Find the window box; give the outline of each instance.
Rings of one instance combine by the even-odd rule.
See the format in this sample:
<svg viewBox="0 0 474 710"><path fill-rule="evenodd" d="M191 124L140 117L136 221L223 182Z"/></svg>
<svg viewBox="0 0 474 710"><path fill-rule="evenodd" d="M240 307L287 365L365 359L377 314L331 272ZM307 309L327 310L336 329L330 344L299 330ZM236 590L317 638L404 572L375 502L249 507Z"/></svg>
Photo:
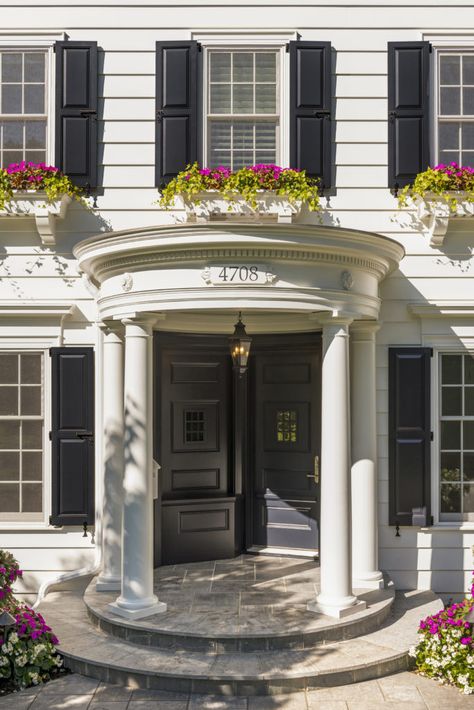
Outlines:
<svg viewBox="0 0 474 710"><path fill-rule="evenodd" d="M430 236L430 245L436 247L442 246L449 226L450 222L464 218L474 217L474 203L468 199L467 193L450 191L443 196L433 193L428 192L424 194L423 198L419 197L414 198L414 202L416 206L418 220L428 229Z"/></svg>
<svg viewBox="0 0 474 710"><path fill-rule="evenodd" d="M290 202L286 196L280 195L273 191L259 191L256 197L256 206L252 206L244 196L236 194L231 200L227 199L218 191L209 190L201 192L191 198L183 194L176 195L176 206L185 211L188 222L207 222L215 220L258 221L264 221L288 224L299 219L301 215L303 205L303 201Z"/></svg>
<svg viewBox="0 0 474 710"><path fill-rule="evenodd" d="M50 202L45 192L41 191L16 191L0 212L0 219L15 218L34 218L37 231L43 244L46 245L51 245L55 244L55 237L58 220L64 218L66 214L68 206L72 199L69 195L65 194Z"/></svg>

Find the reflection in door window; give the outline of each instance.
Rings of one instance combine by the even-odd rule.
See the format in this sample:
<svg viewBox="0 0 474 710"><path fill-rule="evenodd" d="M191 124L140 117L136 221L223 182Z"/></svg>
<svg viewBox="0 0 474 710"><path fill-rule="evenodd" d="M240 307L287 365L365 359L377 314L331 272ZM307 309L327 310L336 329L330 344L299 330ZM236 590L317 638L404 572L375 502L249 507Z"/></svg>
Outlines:
<svg viewBox="0 0 474 710"><path fill-rule="evenodd" d="M277 441L285 443L295 443L297 440L297 412L294 410L277 410L277 423L276 427L277 431Z"/></svg>

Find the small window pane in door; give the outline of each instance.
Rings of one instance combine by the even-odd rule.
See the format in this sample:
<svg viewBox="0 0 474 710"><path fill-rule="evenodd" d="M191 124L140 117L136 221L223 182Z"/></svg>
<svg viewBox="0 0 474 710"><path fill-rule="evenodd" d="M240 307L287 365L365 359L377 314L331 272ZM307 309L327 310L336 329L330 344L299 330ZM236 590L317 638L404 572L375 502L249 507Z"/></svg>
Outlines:
<svg viewBox="0 0 474 710"><path fill-rule="evenodd" d="M277 441L284 443L296 443L297 439L297 412L294 410L277 410L277 424L276 428L277 434Z"/></svg>

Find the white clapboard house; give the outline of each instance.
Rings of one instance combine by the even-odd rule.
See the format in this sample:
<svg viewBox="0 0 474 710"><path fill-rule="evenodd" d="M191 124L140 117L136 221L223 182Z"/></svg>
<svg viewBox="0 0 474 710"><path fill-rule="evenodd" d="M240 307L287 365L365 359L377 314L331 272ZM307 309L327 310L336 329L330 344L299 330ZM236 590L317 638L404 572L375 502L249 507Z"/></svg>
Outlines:
<svg viewBox="0 0 474 710"><path fill-rule="evenodd" d="M322 586L314 608L336 618L360 607L353 588L380 588L385 571L399 590L432 590L444 598L462 598L471 580L474 521L474 221L468 209L453 213L398 205L395 193L429 165L451 161L474 166L474 8L469 0L393 4L387 0L288 3L278 0L168 3L115 1L26 5L15 0L0 9L0 165L25 160L56 165L87 191L89 207L64 199L46 207L32 194L17 195L0 213L0 547L13 551L25 572L22 593L30 597L59 578L66 590L82 572L98 573L97 588L116 593L116 614L140 619L163 609L153 590L153 567L234 557L244 552L289 554L319 560ZM322 181L322 212L231 219L225 211L192 221L182 205L167 211L158 206L159 188L193 161L209 167L271 163L303 169ZM251 342L247 371L241 376L233 367L228 343L240 313Z"/></svg>

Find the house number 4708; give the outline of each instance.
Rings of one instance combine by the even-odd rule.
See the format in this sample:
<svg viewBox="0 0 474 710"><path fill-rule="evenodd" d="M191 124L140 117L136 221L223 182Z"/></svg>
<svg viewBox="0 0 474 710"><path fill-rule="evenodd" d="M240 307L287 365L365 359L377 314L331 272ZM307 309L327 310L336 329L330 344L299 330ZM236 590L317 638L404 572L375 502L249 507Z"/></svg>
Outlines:
<svg viewBox="0 0 474 710"><path fill-rule="evenodd" d="M231 282L237 281L238 282L256 282L259 280L258 269L257 265L249 266L244 265L238 266L231 266L223 266L218 274L218 278L224 282L230 281Z"/></svg>
<svg viewBox="0 0 474 710"><path fill-rule="evenodd" d="M262 286L271 284L276 278L272 271L266 265L257 263L237 264L224 264L212 264L206 267L202 273L202 277L208 285L225 286L247 285L250 286Z"/></svg>

